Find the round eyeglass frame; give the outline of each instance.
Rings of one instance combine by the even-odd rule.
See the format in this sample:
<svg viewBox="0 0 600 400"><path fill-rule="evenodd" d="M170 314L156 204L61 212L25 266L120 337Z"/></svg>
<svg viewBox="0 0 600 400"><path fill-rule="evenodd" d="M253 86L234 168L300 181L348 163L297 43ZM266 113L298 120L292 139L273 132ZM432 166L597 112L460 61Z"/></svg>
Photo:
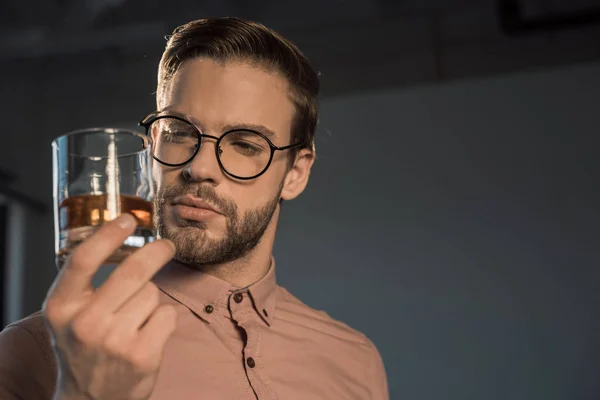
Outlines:
<svg viewBox="0 0 600 400"><path fill-rule="evenodd" d="M152 158L161 164L172 167L179 167L187 164L193 160L202 146L202 138L216 139L215 148L215 155L221 170L233 178L241 180L250 180L258 178L266 172L270 166L274 157L275 151L283 151L304 146L305 142L301 142L281 147L274 145L268 137L262 133L251 129L234 129L225 131L220 137L201 133L199 129L192 123L184 117L173 115L157 113L156 112L148 115L139 122L139 126L143 127L146 131L146 135L149 139L151 143L155 143L150 132L150 128L153 123L159 120L168 118L178 120L187 124L193 128L198 140L198 145L192 155L184 162L173 164L162 161L152 154ZM270 148L270 153L269 160L264 169L257 174L250 177L244 177L233 174L224 167L219 154L221 140L229 134L235 132L243 131L255 133L264 139L268 144Z"/></svg>

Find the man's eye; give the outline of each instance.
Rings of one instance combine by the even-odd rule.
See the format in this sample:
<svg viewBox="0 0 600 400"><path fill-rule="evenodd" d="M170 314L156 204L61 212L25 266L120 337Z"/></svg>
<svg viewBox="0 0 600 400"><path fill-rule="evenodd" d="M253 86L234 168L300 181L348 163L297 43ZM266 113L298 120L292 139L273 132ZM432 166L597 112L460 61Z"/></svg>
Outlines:
<svg viewBox="0 0 600 400"><path fill-rule="evenodd" d="M249 155L253 155L260 154L263 150L261 147L249 142L239 140L232 143L231 144L238 152Z"/></svg>
<svg viewBox="0 0 600 400"><path fill-rule="evenodd" d="M195 135L191 132L183 130L179 131L163 131L163 135L162 136L167 140L172 141L183 140L191 138L195 138Z"/></svg>

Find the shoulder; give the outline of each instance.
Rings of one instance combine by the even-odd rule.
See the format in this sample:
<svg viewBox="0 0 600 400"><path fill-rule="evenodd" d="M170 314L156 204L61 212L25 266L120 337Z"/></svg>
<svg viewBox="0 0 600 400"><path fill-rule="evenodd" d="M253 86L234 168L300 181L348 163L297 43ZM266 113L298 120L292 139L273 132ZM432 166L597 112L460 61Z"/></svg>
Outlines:
<svg viewBox="0 0 600 400"><path fill-rule="evenodd" d="M41 312L37 312L22 319L9 324L0 333L0 371L1 369L0 390L1 398L13 399L10 397L33 399L51 398L54 391L56 376L56 362L52 350L50 335L45 326Z"/></svg>
<svg viewBox="0 0 600 400"><path fill-rule="evenodd" d="M356 344L360 344L371 347L372 343L364 334L354 329L348 325L331 317L324 311L315 309L307 305L293 295L283 287L278 287L278 293L276 307L276 314L278 319L305 327L316 333L333 337L346 342Z"/></svg>
<svg viewBox="0 0 600 400"><path fill-rule="evenodd" d="M363 333L340 321L336 320L323 311L315 309L305 304L282 287L278 288L274 326L275 330L284 330L288 337L293 336L298 339L295 346L301 346L305 344L309 347L317 346L321 349L318 353L321 360L326 362L329 371L336 370L347 378L356 379L364 383L372 399L388 399L388 393L386 373L380 353L374 343ZM315 352L311 349L306 349L310 354Z"/></svg>
<svg viewBox="0 0 600 400"><path fill-rule="evenodd" d="M42 314L39 311L22 319L9 324L0 334L2 341L9 340L18 342L15 344L35 342L39 350L50 364L55 364L55 360L53 354L51 346L50 334L45 325Z"/></svg>

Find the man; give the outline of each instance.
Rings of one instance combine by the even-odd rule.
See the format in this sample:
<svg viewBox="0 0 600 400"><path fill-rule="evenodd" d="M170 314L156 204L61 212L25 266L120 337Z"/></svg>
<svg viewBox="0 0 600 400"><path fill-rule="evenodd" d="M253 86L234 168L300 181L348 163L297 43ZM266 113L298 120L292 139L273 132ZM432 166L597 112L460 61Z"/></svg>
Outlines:
<svg viewBox="0 0 600 400"><path fill-rule="evenodd" d="M100 263L134 230L134 219L126 214L102 227L97 234L79 246L61 270L47 296L42 311L8 326L0 336L0 398L4 400L141 399L165 400L202 399L388 399L384 366L376 348L365 336L307 306L276 284L272 250L282 202L294 199L305 189L315 157L313 140L317 119L316 99L319 85L317 75L296 47L276 33L259 24L231 18L193 21L176 29L169 39L158 70L157 110L141 122L153 140L156 228L160 239L144 247L121 263L97 291L89 284Z"/></svg>

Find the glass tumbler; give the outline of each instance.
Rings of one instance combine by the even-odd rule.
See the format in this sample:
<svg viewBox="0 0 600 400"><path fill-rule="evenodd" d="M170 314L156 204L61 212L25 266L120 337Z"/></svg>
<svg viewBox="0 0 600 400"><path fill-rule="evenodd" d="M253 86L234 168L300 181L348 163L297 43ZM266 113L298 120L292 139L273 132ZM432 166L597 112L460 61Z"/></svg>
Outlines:
<svg viewBox="0 0 600 400"><path fill-rule="evenodd" d="M135 250L154 240L155 236L153 225L153 190L151 168L152 158L150 137L132 130L109 128L92 128L72 132L59 137L52 142L53 162L53 188L56 264L59 269L77 245L94 233L99 227L123 213L130 213L137 219L136 231L106 260L104 264L115 264L120 262Z"/></svg>

